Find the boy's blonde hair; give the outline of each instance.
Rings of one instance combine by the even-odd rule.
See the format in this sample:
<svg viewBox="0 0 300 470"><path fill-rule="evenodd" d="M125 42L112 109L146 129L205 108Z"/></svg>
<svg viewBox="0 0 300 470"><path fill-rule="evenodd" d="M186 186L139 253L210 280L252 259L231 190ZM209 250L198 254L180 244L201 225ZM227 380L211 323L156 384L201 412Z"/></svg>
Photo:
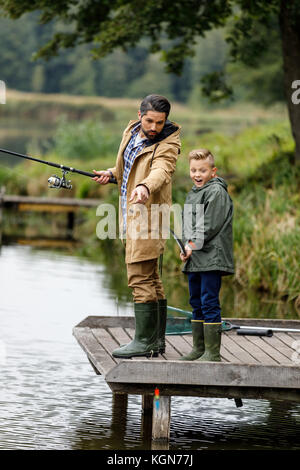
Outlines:
<svg viewBox="0 0 300 470"><path fill-rule="evenodd" d="M190 152L188 156L189 160L190 163L192 159L199 160L209 160L210 165L213 169L215 167L215 163L213 154L207 149L195 149Z"/></svg>

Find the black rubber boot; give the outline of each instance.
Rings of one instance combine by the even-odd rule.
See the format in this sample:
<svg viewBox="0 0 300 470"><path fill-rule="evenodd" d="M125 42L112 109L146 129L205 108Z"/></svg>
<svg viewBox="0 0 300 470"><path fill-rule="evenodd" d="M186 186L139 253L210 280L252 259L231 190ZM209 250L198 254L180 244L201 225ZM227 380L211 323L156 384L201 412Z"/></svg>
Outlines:
<svg viewBox="0 0 300 470"><path fill-rule="evenodd" d="M221 323L204 323L204 333L205 353L197 361L207 361L220 362L221 360L220 354L221 340Z"/></svg>
<svg viewBox="0 0 300 470"><path fill-rule="evenodd" d="M164 354L166 345L165 340L165 336L167 317L167 299L159 299L158 302L158 346L159 352L160 354Z"/></svg>
<svg viewBox="0 0 300 470"><path fill-rule="evenodd" d="M135 337L130 343L113 351L112 356L120 358L128 358L140 356L151 357L151 356L158 357L158 345L157 341L158 327L158 302L150 302L148 303L134 303L135 323Z"/></svg>
<svg viewBox="0 0 300 470"><path fill-rule="evenodd" d="M193 361L199 358L203 355L205 350L204 339L204 332L203 321L199 321L191 320L192 328L193 346L192 350L188 355L184 356L182 356L179 360L189 361Z"/></svg>

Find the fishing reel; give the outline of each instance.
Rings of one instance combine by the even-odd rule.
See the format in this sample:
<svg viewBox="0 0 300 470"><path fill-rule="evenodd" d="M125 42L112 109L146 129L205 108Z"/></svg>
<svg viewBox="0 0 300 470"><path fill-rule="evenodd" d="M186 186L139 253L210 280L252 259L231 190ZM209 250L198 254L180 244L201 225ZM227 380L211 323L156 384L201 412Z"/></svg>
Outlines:
<svg viewBox="0 0 300 470"><path fill-rule="evenodd" d="M72 189L71 180L66 180L65 176L67 173L67 171L63 170L62 171L62 177L56 176L58 175L53 175L48 178L48 184L49 188L60 189L62 188L67 189Z"/></svg>

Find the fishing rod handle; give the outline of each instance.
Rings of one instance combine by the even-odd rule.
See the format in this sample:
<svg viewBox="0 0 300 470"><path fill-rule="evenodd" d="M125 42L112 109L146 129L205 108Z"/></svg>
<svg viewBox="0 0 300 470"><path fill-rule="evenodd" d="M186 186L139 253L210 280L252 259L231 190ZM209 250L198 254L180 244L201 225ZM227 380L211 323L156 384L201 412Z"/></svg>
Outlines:
<svg viewBox="0 0 300 470"><path fill-rule="evenodd" d="M244 328L242 329L238 329L237 331L237 335L254 336L263 336L272 337L273 335L273 331L270 329L250 329Z"/></svg>

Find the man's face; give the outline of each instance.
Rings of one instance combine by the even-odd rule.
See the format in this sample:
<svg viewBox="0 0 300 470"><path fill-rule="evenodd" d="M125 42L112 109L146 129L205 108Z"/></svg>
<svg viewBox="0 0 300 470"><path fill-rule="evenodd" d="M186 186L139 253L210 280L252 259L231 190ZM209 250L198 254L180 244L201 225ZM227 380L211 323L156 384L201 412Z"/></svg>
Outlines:
<svg viewBox="0 0 300 470"><path fill-rule="evenodd" d="M201 160L191 159L190 164L190 176L196 187L201 187L203 186L216 175L217 168L216 167L212 167L208 159L204 160Z"/></svg>
<svg viewBox="0 0 300 470"><path fill-rule="evenodd" d="M142 117L139 110L138 115L141 122L141 129L144 135L150 140L154 139L162 130L165 124L166 120L166 112L148 111Z"/></svg>

